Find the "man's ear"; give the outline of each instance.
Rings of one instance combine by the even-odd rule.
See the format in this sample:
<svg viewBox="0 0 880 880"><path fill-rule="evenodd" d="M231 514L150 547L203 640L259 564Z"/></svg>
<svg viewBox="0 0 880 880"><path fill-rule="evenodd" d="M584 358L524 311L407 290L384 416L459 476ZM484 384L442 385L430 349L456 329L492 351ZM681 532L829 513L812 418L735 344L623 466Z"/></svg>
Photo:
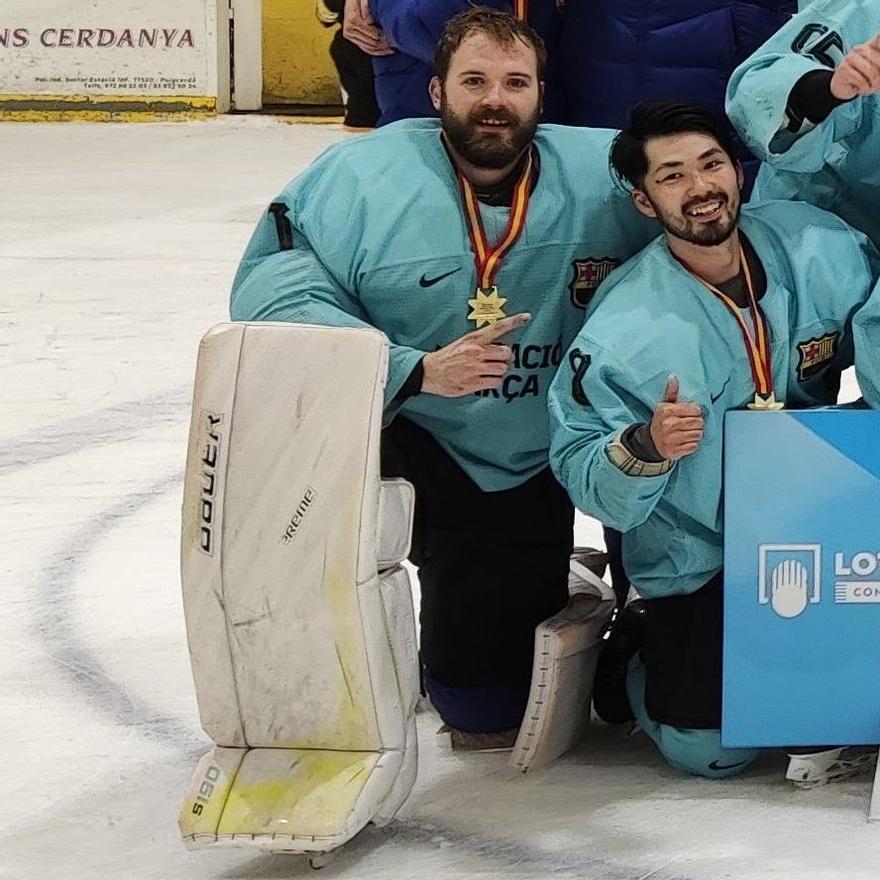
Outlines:
<svg viewBox="0 0 880 880"><path fill-rule="evenodd" d="M744 184L744 171L741 162L737 159L736 163L737 181L739 190L742 191Z"/></svg>
<svg viewBox="0 0 880 880"><path fill-rule="evenodd" d="M429 84L429 95L434 109L439 112L441 104L442 90L442 86L438 77L437 76L433 76Z"/></svg>
<svg viewBox="0 0 880 880"><path fill-rule="evenodd" d="M631 193L632 200L639 212L648 217L653 219L657 219L657 214L653 206L645 193L639 189L634 189Z"/></svg>

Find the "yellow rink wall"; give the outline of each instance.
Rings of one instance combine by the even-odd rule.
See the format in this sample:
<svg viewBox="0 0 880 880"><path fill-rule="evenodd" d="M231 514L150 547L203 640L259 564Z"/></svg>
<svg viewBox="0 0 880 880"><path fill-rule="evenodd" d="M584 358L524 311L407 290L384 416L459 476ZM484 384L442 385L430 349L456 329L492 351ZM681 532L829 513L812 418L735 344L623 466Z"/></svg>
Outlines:
<svg viewBox="0 0 880 880"><path fill-rule="evenodd" d="M329 55L329 46L336 28L323 28L315 16L315 0L262 0L263 100L265 104L283 104L287 103L324 105L342 103L336 72Z"/></svg>

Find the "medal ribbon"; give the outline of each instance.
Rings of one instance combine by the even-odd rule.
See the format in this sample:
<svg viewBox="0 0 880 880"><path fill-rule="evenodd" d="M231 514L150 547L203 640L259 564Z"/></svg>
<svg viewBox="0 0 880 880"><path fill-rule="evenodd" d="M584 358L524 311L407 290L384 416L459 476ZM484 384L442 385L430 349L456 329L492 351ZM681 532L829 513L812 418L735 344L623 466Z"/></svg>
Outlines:
<svg viewBox="0 0 880 880"><path fill-rule="evenodd" d="M719 289L686 267L692 276L702 284L725 305L737 321L743 337L757 394L765 399L774 394L771 352L768 328L764 314L756 299L750 269L741 248L740 262L745 278L748 295L750 313L755 330L754 337L740 309L734 301Z"/></svg>
<svg viewBox="0 0 880 880"><path fill-rule="evenodd" d="M512 4L514 17L522 21L527 22L528 20L528 0L513 0Z"/></svg>
<svg viewBox="0 0 880 880"><path fill-rule="evenodd" d="M522 173L515 187L507 226L499 241L494 247L489 245L483 224L478 200L472 185L459 171L458 179L465 211L464 212L474 257L479 289L488 289L494 287L494 280L501 266L502 261L520 237L525 225L530 195L533 158L530 150Z"/></svg>

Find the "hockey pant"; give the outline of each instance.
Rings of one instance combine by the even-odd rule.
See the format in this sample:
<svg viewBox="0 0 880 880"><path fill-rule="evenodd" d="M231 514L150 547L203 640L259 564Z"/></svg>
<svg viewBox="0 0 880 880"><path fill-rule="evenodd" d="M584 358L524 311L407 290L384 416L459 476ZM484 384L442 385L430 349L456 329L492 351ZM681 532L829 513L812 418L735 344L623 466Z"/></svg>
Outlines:
<svg viewBox="0 0 880 880"><path fill-rule="evenodd" d="M737 775L760 754L755 749L726 749L721 744L721 670L723 615L723 574L719 573L696 593L646 601L645 645L630 663L627 679L627 694L636 719L670 765L687 773L714 778Z"/></svg>
<svg viewBox="0 0 880 880"><path fill-rule="evenodd" d="M452 727L471 732L492 732L519 726L530 690L535 627L564 607L568 599L569 560L573 542L573 506L548 468L509 491L484 492L468 477L427 431L400 415L383 433L383 475L406 478L416 489L411 561L418 567L421 595L421 655L425 688L443 720Z"/></svg>

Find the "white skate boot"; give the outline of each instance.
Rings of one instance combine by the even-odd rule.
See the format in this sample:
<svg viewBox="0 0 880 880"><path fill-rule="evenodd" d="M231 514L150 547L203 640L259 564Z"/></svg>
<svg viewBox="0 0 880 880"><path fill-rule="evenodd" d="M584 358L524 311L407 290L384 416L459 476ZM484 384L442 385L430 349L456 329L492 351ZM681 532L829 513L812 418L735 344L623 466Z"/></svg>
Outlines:
<svg viewBox="0 0 880 880"><path fill-rule="evenodd" d="M786 779L798 788L807 789L870 772L875 767L877 760L877 746L852 746L835 748L803 754L790 754Z"/></svg>

